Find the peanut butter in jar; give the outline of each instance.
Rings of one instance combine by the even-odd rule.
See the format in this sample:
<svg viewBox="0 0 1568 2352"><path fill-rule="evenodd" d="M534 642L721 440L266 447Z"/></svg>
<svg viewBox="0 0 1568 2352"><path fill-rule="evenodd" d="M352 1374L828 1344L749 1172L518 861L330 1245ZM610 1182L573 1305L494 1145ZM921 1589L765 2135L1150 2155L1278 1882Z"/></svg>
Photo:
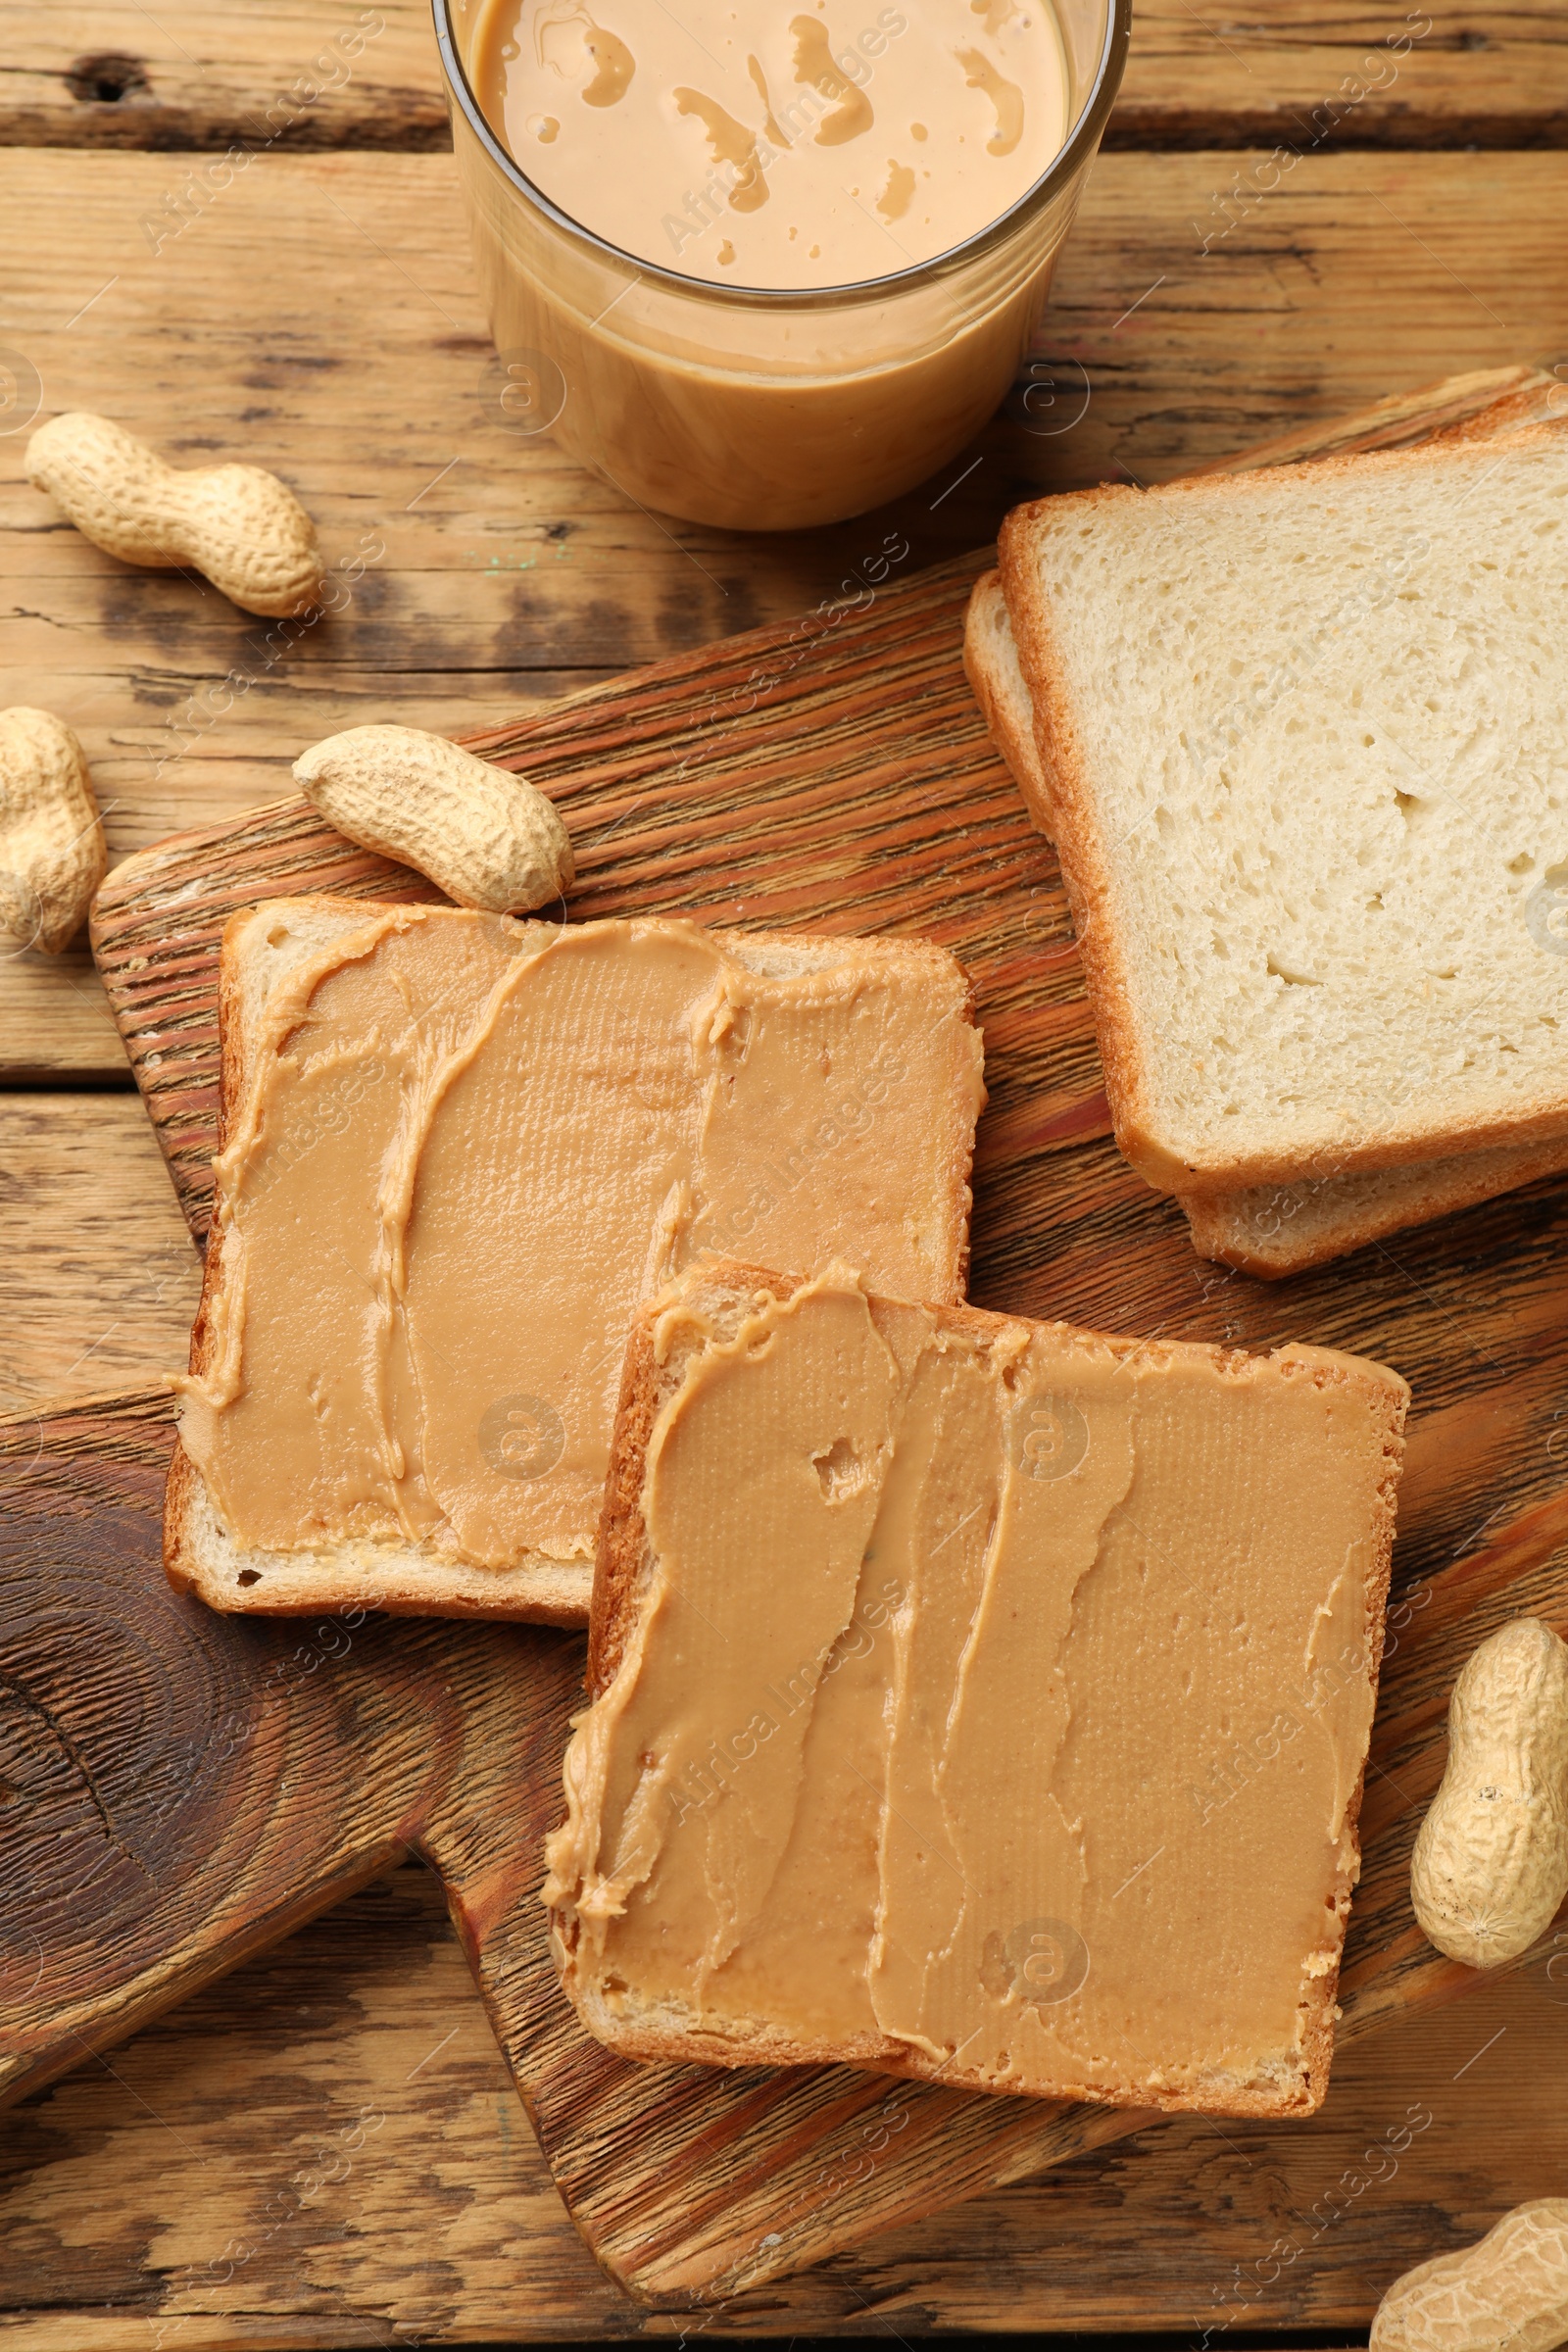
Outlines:
<svg viewBox="0 0 1568 2352"><path fill-rule="evenodd" d="M920 480L959 450L1000 402L1026 348L1122 67L1129 0L436 0L437 26L454 99L455 142L498 350L509 428L545 430L646 507L732 528L793 528L863 512Z"/></svg>
<svg viewBox="0 0 1568 2352"><path fill-rule="evenodd" d="M818 289L876 279L927 262L966 241L1020 200L1062 145L1067 123L1065 56L1048 0L911 0L907 8L846 0L757 6L757 0L684 0L677 15L614 0L488 0L475 33L474 85L486 117L523 172L571 219L637 259L707 281L777 290Z"/></svg>

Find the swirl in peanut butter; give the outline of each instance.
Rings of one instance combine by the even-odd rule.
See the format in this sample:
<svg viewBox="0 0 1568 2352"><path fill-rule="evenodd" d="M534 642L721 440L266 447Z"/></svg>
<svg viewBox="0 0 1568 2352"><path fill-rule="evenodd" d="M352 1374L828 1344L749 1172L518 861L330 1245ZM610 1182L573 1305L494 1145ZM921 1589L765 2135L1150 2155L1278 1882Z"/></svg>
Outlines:
<svg viewBox="0 0 1568 2352"><path fill-rule="evenodd" d="M813 17L796 16L789 26L795 43L795 80L832 100L834 109L817 123L811 134L818 145L837 146L869 131L875 116L864 91L858 86L851 68L840 69L833 56L825 24Z"/></svg>
<svg viewBox="0 0 1568 2352"><path fill-rule="evenodd" d="M740 212L753 211L767 201L769 190L759 161L759 140L721 107L691 88L679 87L672 93L680 115L695 115L704 122L714 161L735 167L729 199L732 208Z"/></svg>
<svg viewBox="0 0 1568 2352"><path fill-rule="evenodd" d="M1059 150L1069 124L1068 75L1050 0L930 0L918 10L867 0L817 0L792 11L754 0L684 0L679 10L634 10L628 1L547 0L480 0L467 63L484 114L541 192L582 225L637 259L711 282L786 290L861 282L898 272L959 246L1019 202Z"/></svg>
<svg viewBox="0 0 1568 2352"><path fill-rule="evenodd" d="M543 0L534 22L534 56L540 71L576 85L583 104L597 109L615 105L623 98L637 68L631 51L618 36L596 24L577 0Z"/></svg>

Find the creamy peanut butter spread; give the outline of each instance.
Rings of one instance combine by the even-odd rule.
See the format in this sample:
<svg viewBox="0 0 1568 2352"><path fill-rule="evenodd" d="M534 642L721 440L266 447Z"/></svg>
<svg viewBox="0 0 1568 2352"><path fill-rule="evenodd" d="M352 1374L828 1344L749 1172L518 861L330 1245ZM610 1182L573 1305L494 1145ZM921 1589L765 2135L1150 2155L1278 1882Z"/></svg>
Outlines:
<svg viewBox="0 0 1568 2352"><path fill-rule="evenodd" d="M228 1534L242 1545L288 1551L355 1539L422 1544L435 1556L500 1569L536 1557L581 1564L584 1601L626 1332L639 1299L705 1249L816 1267L853 1241L887 1286L961 1297L972 1126L984 1098L965 979L954 960L921 941L830 941L708 932L685 920L606 921L567 927L438 908L346 908L315 947L308 900L261 909L273 942L306 942L250 1020L243 1077L218 1171L214 1279L180 1430Z"/></svg>
<svg viewBox="0 0 1568 2352"><path fill-rule="evenodd" d="M1346 1910L1358 1866L1354 1818L1369 1737L1406 1389L1396 1374L1333 1351L1293 1347L1265 1359L873 1299L840 1267L779 1298L762 1289L718 1297L689 1275L660 1310L662 1396L649 1437L641 1506L648 1546L612 1681L579 1723L564 1765L568 1817L549 1848L558 1956L586 2023L648 2057L669 2048L736 2063L843 2059L907 2066L991 2089L1240 2111L1301 2111L1322 2096Z"/></svg>

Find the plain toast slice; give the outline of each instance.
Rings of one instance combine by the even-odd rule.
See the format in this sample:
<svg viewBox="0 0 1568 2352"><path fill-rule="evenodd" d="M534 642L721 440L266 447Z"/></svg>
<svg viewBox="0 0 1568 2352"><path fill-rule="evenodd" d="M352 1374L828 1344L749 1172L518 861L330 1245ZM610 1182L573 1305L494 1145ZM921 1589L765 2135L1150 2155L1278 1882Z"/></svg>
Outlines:
<svg viewBox="0 0 1568 2352"><path fill-rule="evenodd" d="M992 742L1018 785L1035 825L1049 838L1054 838L1054 822L1051 784L1036 733L1033 700L1022 667L999 571L992 570L976 581L966 609L963 648L964 671L983 714Z"/></svg>

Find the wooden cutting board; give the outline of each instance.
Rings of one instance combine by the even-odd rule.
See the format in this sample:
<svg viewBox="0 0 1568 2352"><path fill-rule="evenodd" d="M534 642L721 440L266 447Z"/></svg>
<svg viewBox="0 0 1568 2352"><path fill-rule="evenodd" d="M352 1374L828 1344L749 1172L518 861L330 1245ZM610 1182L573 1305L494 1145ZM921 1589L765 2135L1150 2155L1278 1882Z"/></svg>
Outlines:
<svg viewBox="0 0 1568 2352"><path fill-rule="evenodd" d="M975 977L992 1100L978 1138L971 1297L984 1305L1253 1346L1307 1339L1384 1356L1410 1377L1417 1396L1400 1520L1395 1636L1364 1819L1369 1854L1347 1957L1345 2033L1463 1988L1468 1977L1426 1948L1409 1916L1405 1883L1413 1831L1441 1772L1446 1699L1459 1662L1494 1624L1526 1608L1566 1623L1557 1379L1566 1314L1555 1261L1568 1232L1568 1184L1544 1185L1271 1288L1195 1260L1173 1204L1148 1193L1113 1151L1056 862L984 737L957 661L963 602L982 556L899 586L892 550L832 608L619 680L472 742L549 788L568 819L578 859L574 916L675 910L745 924L924 931L954 949ZM46 1717L80 1767L56 1760L58 1801L105 1850L63 1909L53 1867L0 1897L0 1965L26 1976L29 1933L40 1947L9 2086L33 2084L323 1904L404 1845L427 1853L444 1877L503 2042L569 2207L611 2272L639 2294L700 2311L890 2224L1104 2142L1146 2120L1102 2109L1032 2107L830 2070L732 2075L618 2063L582 2035L554 1984L532 1889L581 1660L570 1639L449 1626L238 1626L172 1599L156 1572L155 1498L170 1435L161 1405L142 1397L17 1428L9 1444L20 1504L0 1542L22 1563L32 1612L9 1702L44 1740ZM99 897L94 951L192 1229L205 1227L216 1109L215 953L226 914L265 896L318 889L408 899L434 896L412 874L349 848L295 800L165 843L119 867ZM209 1825L193 1839L175 1804L116 1846L106 1772L123 1757L124 1723L99 1695L112 1661L145 1654L157 1690L220 1694L258 1730L202 1771ZM1552 379L1518 371L1455 380L1235 464L1410 441L1478 417L1494 428L1544 410ZM91 1639L84 1590L111 1572L126 1642Z"/></svg>

